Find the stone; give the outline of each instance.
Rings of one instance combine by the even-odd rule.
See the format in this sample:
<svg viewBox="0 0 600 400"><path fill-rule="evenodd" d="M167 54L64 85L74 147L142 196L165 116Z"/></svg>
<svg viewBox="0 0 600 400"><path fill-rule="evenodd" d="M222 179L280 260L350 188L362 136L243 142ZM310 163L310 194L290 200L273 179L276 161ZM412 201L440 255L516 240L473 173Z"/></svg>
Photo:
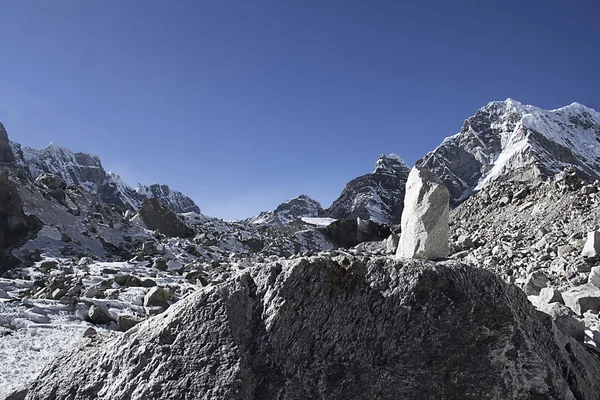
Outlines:
<svg viewBox="0 0 600 400"><path fill-rule="evenodd" d="M159 250L156 242L152 241L147 241L142 244L142 254L150 256L154 255L159 254Z"/></svg>
<svg viewBox="0 0 600 400"><path fill-rule="evenodd" d="M0 290L0 299L8 299L10 297L5 290L1 289Z"/></svg>
<svg viewBox="0 0 600 400"><path fill-rule="evenodd" d="M585 324L572 316L566 315L557 316L554 320L554 322L561 331L566 334L572 337L579 342L583 343L585 338Z"/></svg>
<svg viewBox="0 0 600 400"><path fill-rule="evenodd" d="M600 254L600 231L593 231L588 233L586 242L582 251L581 255L589 258L598 257Z"/></svg>
<svg viewBox="0 0 600 400"><path fill-rule="evenodd" d="M324 228L325 235L329 241L337 247L348 248L353 247L361 243L371 241L381 241L387 238L391 233L390 228L386 225L380 224L370 220L359 218L354 219L340 219L330 224Z"/></svg>
<svg viewBox="0 0 600 400"><path fill-rule="evenodd" d="M386 245L386 253L389 254L395 254L397 249L400 237L396 234L395 233L391 233L386 240L385 247Z"/></svg>
<svg viewBox="0 0 600 400"><path fill-rule="evenodd" d="M28 389L24 388L26 389L20 389L14 392L6 397L5 400L22 400L26 399L27 393L28 393Z"/></svg>
<svg viewBox="0 0 600 400"><path fill-rule="evenodd" d="M404 258L414 258L434 260L447 257L449 253L449 227L448 223L449 217L449 195L448 191L439 178L429 171L415 166L410 173L406 185L406 192L401 225L401 234L396 256Z"/></svg>
<svg viewBox="0 0 600 400"><path fill-rule="evenodd" d="M556 302L564 305L564 301L560 292L554 288L550 287L545 287L540 290L539 296L539 301L544 304L554 303Z"/></svg>
<svg viewBox="0 0 600 400"><path fill-rule="evenodd" d="M57 189L65 189L67 186L63 180L58 176L53 174L47 173L42 173L36 178L35 182L42 185L48 189L53 191Z"/></svg>
<svg viewBox="0 0 600 400"><path fill-rule="evenodd" d="M143 321L142 319L129 315L119 315L117 318L117 330L124 332L127 331Z"/></svg>
<svg viewBox="0 0 600 400"><path fill-rule="evenodd" d="M192 230L170 209L156 198L147 198L143 200L142 206L139 211L139 215L150 230L155 230L169 237L179 237L184 238L190 235Z"/></svg>
<svg viewBox="0 0 600 400"><path fill-rule="evenodd" d="M586 310L600 311L600 289L591 284L588 283L583 285L572 288L562 293L563 298L566 306L573 310L578 315L582 315Z"/></svg>
<svg viewBox="0 0 600 400"><path fill-rule="evenodd" d="M12 151L10 144L9 138L4 126L0 121L0 163L12 163L15 161L15 157Z"/></svg>
<svg viewBox="0 0 600 400"><path fill-rule="evenodd" d="M89 329L88 327L84 333L83 332L83 337L93 337L97 335L97 332L95 328L89 327Z"/></svg>
<svg viewBox="0 0 600 400"><path fill-rule="evenodd" d="M152 306L169 307L169 301L173 298L172 294L168 291L161 287L152 287L144 297L143 305L146 307Z"/></svg>
<svg viewBox="0 0 600 400"><path fill-rule="evenodd" d="M309 260L301 258L277 268L274 264L255 267L224 283L216 290L199 290L176 304L170 310L119 337L98 337L98 344L71 347L44 369L30 387L29 400L96 399L100 392L105 399L143 399L148 400L188 398L219 399L476 399L565 399L596 400L600 389L600 358L557 328L549 316L535 310L521 290L505 283L491 272L450 261L436 263L386 257L372 259L367 265L343 266L329 259L313 257Z"/></svg>
<svg viewBox="0 0 600 400"><path fill-rule="evenodd" d="M600 288L600 267L592 267L590 273L588 277L588 282L598 288Z"/></svg>
<svg viewBox="0 0 600 400"><path fill-rule="evenodd" d="M538 271L533 272L527 276L523 289L524 292L528 295L539 295L541 290L542 289L548 286L549 281L548 278L544 272L538 270Z"/></svg>
<svg viewBox="0 0 600 400"><path fill-rule="evenodd" d="M113 321L113 318L111 314L105 306L101 304L94 304L89 308L88 315L88 319L90 323L97 324L107 324Z"/></svg>
<svg viewBox="0 0 600 400"><path fill-rule="evenodd" d="M470 236L466 235L460 235L457 241L457 245L461 248L465 250L466 250L470 249L474 247L474 243Z"/></svg>
<svg viewBox="0 0 600 400"><path fill-rule="evenodd" d="M152 266L154 268L158 270L165 271L167 270L168 266L167 267L167 262L164 258L160 257L154 259Z"/></svg>

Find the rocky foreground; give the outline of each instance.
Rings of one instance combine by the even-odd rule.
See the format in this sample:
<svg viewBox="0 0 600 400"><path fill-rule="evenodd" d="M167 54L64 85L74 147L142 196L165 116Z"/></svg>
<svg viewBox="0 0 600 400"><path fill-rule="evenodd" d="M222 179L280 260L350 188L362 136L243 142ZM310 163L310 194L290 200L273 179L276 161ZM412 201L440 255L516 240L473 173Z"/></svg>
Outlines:
<svg viewBox="0 0 600 400"><path fill-rule="evenodd" d="M522 291L489 272L452 261L433 263L377 257L372 259L345 257L334 259L312 257L247 269L224 284L200 290L161 314L133 328L122 336L98 335L85 339L46 368L30 389L27 399L250 399L254 398L399 399L596 399L600 390L600 357L595 348L581 344L558 328L546 314L536 311Z"/></svg>

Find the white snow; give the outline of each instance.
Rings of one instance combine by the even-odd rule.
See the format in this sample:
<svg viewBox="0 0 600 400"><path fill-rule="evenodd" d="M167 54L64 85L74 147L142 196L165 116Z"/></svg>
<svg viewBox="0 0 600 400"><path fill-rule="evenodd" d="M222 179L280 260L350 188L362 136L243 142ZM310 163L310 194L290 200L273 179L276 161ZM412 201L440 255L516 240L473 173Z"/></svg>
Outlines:
<svg viewBox="0 0 600 400"><path fill-rule="evenodd" d="M303 222L321 227L325 227L336 221L337 220L333 218L317 217L302 217L301 219Z"/></svg>

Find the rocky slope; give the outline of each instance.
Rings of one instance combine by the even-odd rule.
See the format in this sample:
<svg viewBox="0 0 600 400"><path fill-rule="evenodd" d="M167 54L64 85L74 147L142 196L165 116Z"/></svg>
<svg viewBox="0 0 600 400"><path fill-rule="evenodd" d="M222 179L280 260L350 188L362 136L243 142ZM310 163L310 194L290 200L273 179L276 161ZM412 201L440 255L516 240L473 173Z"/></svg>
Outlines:
<svg viewBox="0 0 600 400"><path fill-rule="evenodd" d="M162 399L166 398L243 399L349 398L412 399L454 398L469 399L595 399L599 391L600 358L555 327L549 318L537 313L520 290L504 283L491 273L454 263L425 263L380 259L365 261L358 259L334 260L311 258L248 269L223 285L199 291L161 315L137 326L121 337L92 337L60 357L43 372L30 389L27 399Z"/></svg>
<svg viewBox="0 0 600 400"><path fill-rule="evenodd" d="M200 212L199 207L188 197L179 192L170 190L168 186L155 184L150 186L138 185L135 190L130 187L116 174L105 171L98 157L85 153L75 153L54 143L41 150L34 149L26 147L22 148L18 143L11 143L12 152L16 158L15 162L28 171L34 180L43 173L48 173L59 176L68 185L82 186L89 192L96 195L104 202L135 210L139 209L144 198L155 197L176 212Z"/></svg>
<svg viewBox="0 0 600 400"><path fill-rule="evenodd" d="M305 195L301 195L279 205L275 210L260 213L260 214L247 220L250 224L285 224L299 220L303 217L319 217L323 212L321 205L316 201Z"/></svg>
<svg viewBox="0 0 600 400"><path fill-rule="evenodd" d="M450 192L453 203L458 204L474 192L496 180L514 180L529 181L537 177L549 177L569 166L575 167L581 176L592 180L600 177L600 113L577 103L554 110L545 110L509 99L504 101L490 103L466 120L460 132L444 140L441 145L416 163L435 173L444 181Z"/></svg>
<svg viewBox="0 0 600 400"><path fill-rule="evenodd" d="M403 202L406 182L410 169L400 157L394 154L381 155L377 161L373 172L354 179L348 183L339 198L325 211L324 215L337 219L348 218L356 218L369 219L380 224L399 224L403 208Z"/></svg>

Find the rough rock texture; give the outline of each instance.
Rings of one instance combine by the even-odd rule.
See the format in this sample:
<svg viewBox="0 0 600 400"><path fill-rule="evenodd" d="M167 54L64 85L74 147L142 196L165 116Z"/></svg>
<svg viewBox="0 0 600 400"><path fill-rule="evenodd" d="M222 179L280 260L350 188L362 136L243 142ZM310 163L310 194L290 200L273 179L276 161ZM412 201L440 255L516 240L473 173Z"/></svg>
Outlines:
<svg viewBox="0 0 600 400"><path fill-rule="evenodd" d="M180 192L171 190L167 185L153 184L149 186L139 185L135 188L136 193L148 198L156 198L176 213L183 213L192 212L200 214L201 210L194 202L192 199L184 195Z"/></svg>
<svg viewBox="0 0 600 400"><path fill-rule="evenodd" d="M330 224L326 227L322 229L327 239L337 247L347 248L355 246L360 243L372 241L380 241L385 239L389 236L391 232L388 226L376 223L370 220L357 218L355 219L346 219L338 220Z"/></svg>
<svg viewBox="0 0 600 400"><path fill-rule="evenodd" d="M14 266L17 262L10 252L10 250L22 244L36 235L42 226L41 221L34 216L26 215L23 210L23 201L15 185L9 178L7 174L0 171L0 274Z"/></svg>
<svg viewBox="0 0 600 400"><path fill-rule="evenodd" d="M165 205L155 198L147 198L144 201L140 209L139 214L148 228L152 230L156 230L165 235L171 237L187 237L190 233L190 228L172 211Z"/></svg>
<svg viewBox="0 0 600 400"><path fill-rule="evenodd" d="M406 163L398 156L394 154L381 155L377 161L373 172L354 179L348 183L339 198L323 213L328 216L337 219L352 218L370 219L375 222L383 224L396 224L400 223L402 212L406 180L410 171Z"/></svg>
<svg viewBox="0 0 600 400"><path fill-rule="evenodd" d="M254 224L285 224L293 222L303 217L317 217L324 213L320 203L305 195L301 195L279 205L275 210L271 211L262 212L258 215L247 220L247 222Z"/></svg>
<svg viewBox="0 0 600 400"><path fill-rule="evenodd" d="M15 161L15 158L11 148L7 133L2 123L0 123L0 163L11 163Z"/></svg>
<svg viewBox="0 0 600 400"><path fill-rule="evenodd" d="M449 196L448 191L439 178L429 171L415 166L410 173L406 185L405 207L402 215L401 234L396 255L400 257L428 259L433 260L446 257L449 253L449 241L448 237L449 227Z"/></svg>
<svg viewBox="0 0 600 400"><path fill-rule="evenodd" d="M581 255L585 257L596 257L600 256L600 231L594 231L588 232L587 239L583 249Z"/></svg>
<svg viewBox="0 0 600 400"><path fill-rule="evenodd" d="M132 328L122 336L84 339L77 348L63 354L39 376L27 395L27 399L272 399L550 399L596 399L600 389L600 361L598 356L557 329L549 317L536 311L522 292L486 271L451 262L433 263L382 258L364 265L357 259L343 267L330 259L303 259L251 269L220 286L204 289L173 306L165 313Z"/></svg>
<svg viewBox="0 0 600 400"><path fill-rule="evenodd" d="M580 175L594 179L600 178L600 113L577 103L555 110L545 110L508 99L504 101L492 102L478 111L475 115L467 119L459 133L446 139L434 150L416 164L437 173L449 190L452 204L458 204L477 190L496 180L511 180L530 181L534 178L551 176L569 166L575 167Z"/></svg>

